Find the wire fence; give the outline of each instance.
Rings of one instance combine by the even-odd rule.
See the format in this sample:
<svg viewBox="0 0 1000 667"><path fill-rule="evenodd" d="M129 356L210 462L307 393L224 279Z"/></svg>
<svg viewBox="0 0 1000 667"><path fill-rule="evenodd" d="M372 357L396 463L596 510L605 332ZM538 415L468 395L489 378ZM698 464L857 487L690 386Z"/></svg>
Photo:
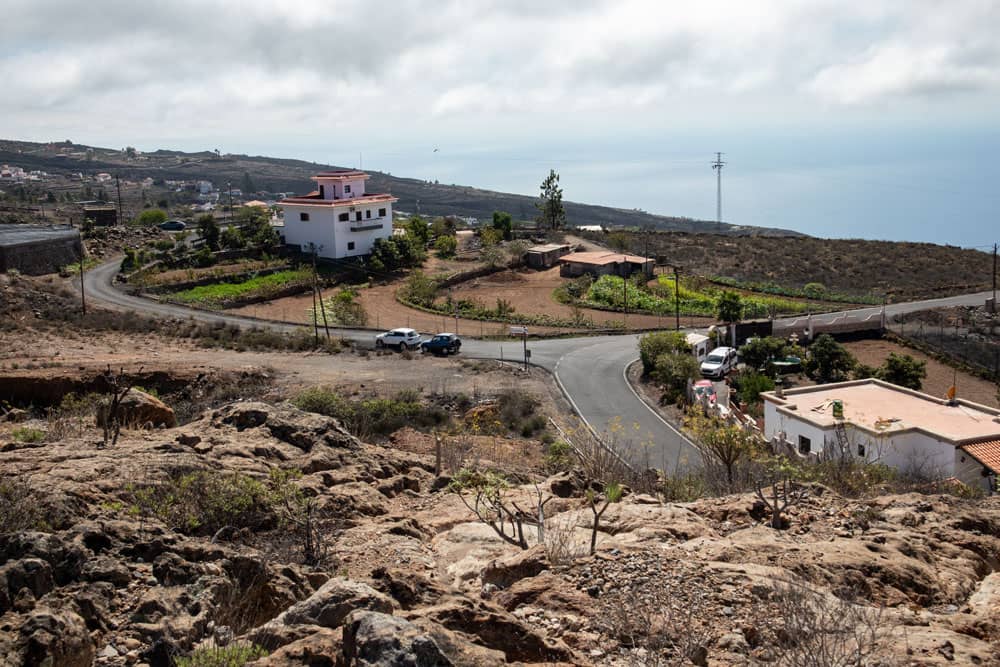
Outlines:
<svg viewBox="0 0 1000 667"><path fill-rule="evenodd" d="M888 330L911 343L915 348L949 357L979 370L996 381L1000 381L1000 339L997 335L998 327L989 327L971 326L962 323L950 324L943 321L938 322L912 321L892 321L887 324Z"/></svg>

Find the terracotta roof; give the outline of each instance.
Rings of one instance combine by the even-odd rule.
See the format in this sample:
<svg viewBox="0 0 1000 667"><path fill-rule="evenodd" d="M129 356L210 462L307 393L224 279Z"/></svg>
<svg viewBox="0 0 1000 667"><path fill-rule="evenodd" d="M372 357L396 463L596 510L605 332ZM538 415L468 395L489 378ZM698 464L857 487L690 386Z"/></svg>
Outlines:
<svg viewBox="0 0 1000 667"><path fill-rule="evenodd" d="M643 264L654 261L652 258L648 258L620 253L616 253L601 251L593 252L577 252L568 254L560 258L560 262L571 262L595 265L602 265L626 262Z"/></svg>
<svg viewBox="0 0 1000 667"><path fill-rule="evenodd" d="M981 463L1000 475L1000 440L993 440L961 446L961 449L968 453Z"/></svg>

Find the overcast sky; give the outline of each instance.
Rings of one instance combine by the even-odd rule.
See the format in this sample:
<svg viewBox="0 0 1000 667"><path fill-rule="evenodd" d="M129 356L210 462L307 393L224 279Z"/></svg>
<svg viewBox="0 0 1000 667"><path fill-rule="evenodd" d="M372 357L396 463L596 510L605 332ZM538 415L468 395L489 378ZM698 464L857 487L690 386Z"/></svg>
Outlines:
<svg viewBox="0 0 1000 667"><path fill-rule="evenodd" d="M766 1L706 2L563 0L365 0L281 1L248 0L106 1L4 0L0 28L0 133L9 138L62 139L114 147L216 149L344 163L362 151L371 167L401 173L416 155L504 156L512 153L572 153L574 159L604 158L621 146L641 153L644 138L691 135L706 139L697 151L680 142L673 153L658 145L650 150L677 164L729 148L710 140L790 132L803 135L910 129L995 131L1000 104L1000 2L965 0ZM493 163L486 180L506 180Z"/></svg>

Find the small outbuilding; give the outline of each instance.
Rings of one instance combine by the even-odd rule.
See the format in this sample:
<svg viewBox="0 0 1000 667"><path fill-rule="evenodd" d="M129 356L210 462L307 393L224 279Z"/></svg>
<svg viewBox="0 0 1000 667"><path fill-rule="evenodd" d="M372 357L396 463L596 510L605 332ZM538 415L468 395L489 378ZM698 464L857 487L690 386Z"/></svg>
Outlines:
<svg viewBox="0 0 1000 667"><path fill-rule="evenodd" d="M564 277L577 277L587 274L597 277L605 275L616 275L622 277L628 277L638 272L643 272L649 279L653 276L655 260L634 255L604 251L595 252L577 252L568 254L560 258L560 275Z"/></svg>
<svg viewBox="0 0 1000 667"><path fill-rule="evenodd" d="M75 228L65 225L0 224L0 273L13 269L27 275L40 275L59 271L62 267L80 261L82 254L81 234Z"/></svg>
<svg viewBox="0 0 1000 667"><path fill-rule="evenodd" d="M530 268L539 269L546 269L554 266L558 259L570 253L570 246L565 244L554 244L549 244L539 245L529 248L526 254L526 263Z"/></svg>
<svg viewBox="0 0 1000 667"><path fill-rule="evenodd" d="M81 207L84 219L89 220L95 225L100 226L113 226L117 224L117 209L113 204L106 202L82 202Z"/></svg>

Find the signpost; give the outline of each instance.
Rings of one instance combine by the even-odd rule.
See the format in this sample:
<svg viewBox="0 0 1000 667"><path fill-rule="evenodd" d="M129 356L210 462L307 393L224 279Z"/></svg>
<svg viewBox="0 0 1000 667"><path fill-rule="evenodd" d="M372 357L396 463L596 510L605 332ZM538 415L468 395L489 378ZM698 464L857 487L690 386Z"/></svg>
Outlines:
<svg viewBox="0 0 1000 667"><path fill-rule="evenodd" d="M527 336L528 332L527 327L519 326L510 326L510 333L512 336L516 335L520 335L522 338L524 354L524 370L528 371L528 360L530 357L530 352L527 348Z"/></svg>

